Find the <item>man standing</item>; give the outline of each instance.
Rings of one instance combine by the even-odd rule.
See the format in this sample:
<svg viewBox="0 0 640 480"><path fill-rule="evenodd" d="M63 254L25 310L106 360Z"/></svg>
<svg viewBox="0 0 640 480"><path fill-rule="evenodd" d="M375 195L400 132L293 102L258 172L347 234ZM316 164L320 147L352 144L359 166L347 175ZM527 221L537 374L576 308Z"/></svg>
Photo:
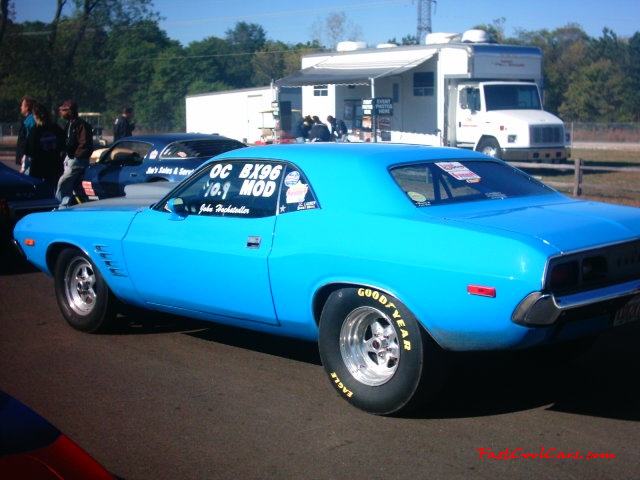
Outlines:
<svg viewBox="0 0 640 480"><path fill-rule="evenodd" d="M21 165L23 162L24 150L31 130L36 124L32 113L35 102L33 98L26 96L22 98L21 107L21 114L23 118L20 124L16 147L16 156L15 160L17 165Z"/></svg>
<svg viewBox="0 0 640 480"><path fill-rule="evenodd" d="M67 120L66 129L66 157L64 161L64 171L58 182L56 194L56 198L60 201L60 208L64 208L68 207L74 192L74 188L81 178L84 171L89 164L90 158L93 148L93 136L92 127L85 121L78 117L78 108L76 102L67 99L59 108L60 113L63 119Z"/></svg>
<svg viewBox="0 0 640 480"><path fill-rule="evenodd" d="M134 116L132 107L124 107L121 116L116 119L114 126L113 142L121 138L131 136L136 125L132 121L133 116Z"/></svg>
<svg viewBox="0 0 640 480"><path fill-rule="evenodd" d="M348 141L347 138L348 131L346 125L344 121L335 119L333 116L329 115L327 118L331 128L331 134L337 142L344 142Z"/></svg>

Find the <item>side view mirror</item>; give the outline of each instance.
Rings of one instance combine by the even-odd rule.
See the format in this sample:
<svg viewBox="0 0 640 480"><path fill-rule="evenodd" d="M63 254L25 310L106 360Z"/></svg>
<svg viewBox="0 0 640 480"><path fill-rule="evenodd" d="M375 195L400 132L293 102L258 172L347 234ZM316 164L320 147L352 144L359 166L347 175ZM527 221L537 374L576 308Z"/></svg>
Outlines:
<svg viewBox="0 0 640 480"><path fill-rule="evenodd" d="M182 198L176 197L168 200L166 205L168 210L171 214L170 220L182 220L188 216L188 213Z"/></svg>

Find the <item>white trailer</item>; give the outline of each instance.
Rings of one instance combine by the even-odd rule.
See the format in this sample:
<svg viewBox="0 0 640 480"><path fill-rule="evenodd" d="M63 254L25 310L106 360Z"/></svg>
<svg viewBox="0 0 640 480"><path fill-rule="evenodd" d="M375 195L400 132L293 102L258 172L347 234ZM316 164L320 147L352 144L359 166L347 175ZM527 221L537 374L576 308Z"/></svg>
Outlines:
<svg viewBox="0 0 640 480"><path fill-rule="evenodd" d="M279 132L279 118L278 113L282 102L288 102L293 111L299 113L301 99L299 89L280 89L280 102L277 102L277 93L275 88L271 86L265 87L225 91L194 95L187 95L186 100L186 131L200 133L217 133L250 144L263 142L270 143Z"/></svg>
<svg viewBox="0 0 640 480"><path fill-rule="evenodd" d="M386 45L382 48L364 49L357 42L345 42L347 47L335 52L307 55L302 58L302 70L276 81L278 88L302 86L302 107L304 115L317 115L323 119L330 115L344 120L350 130L352 140L363 139L371 120L363 108L363 101L380 99L386 113L373 118L372 132L366 140L433 145L447 145L474 149L509 160L564 161L568 155L568 140L562 120L542 109L541 92L543 84L542 54L539 48L477 42L480 31L469 31L463 35L437 34L428 36L426 45L400 47Z"/></svg>

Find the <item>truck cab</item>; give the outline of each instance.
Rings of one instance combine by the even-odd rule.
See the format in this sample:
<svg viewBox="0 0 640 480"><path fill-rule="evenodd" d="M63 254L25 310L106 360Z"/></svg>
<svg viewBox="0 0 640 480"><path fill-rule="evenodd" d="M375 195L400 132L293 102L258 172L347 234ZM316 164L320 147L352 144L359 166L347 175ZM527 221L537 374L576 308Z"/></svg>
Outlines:
<svg viewBox="0 0 640 480"><path fill-rule="evenodd" d="M447 138L450 145L465 148L470 148L495 157L513 161L526 161L563 162L567 160L566 136L563 122L556 116L543 110L538 85L533 82L517 82L490 81L486 82L467 82L455 84L451 91L450 105L456 106L450 112L447 128Z"/></svg>

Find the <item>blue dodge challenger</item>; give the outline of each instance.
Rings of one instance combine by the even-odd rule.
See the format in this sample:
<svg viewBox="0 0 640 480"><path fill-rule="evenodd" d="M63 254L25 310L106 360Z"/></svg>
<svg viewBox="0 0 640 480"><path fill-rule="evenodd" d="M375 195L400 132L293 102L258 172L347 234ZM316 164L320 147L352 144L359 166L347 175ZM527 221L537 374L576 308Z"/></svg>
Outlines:
<svg viewBox="0 0 640 480"><path fill-rule="evenodd" d="M513 350L592 336L610 327L637 320L640 312L640 209L567 198L505 162L471 151L408 145L374 144L308 144L252 147L229 151L210 160L152 205L99 201L60 211L27 215L14 229L15 242L33 264L54 278L56 298L63 315L73 328L91 333L109 329L123 304L318 342L322 362L332 385L352 405L377 415L397 414L431 397L443 372L442 351Z"/></svg>

